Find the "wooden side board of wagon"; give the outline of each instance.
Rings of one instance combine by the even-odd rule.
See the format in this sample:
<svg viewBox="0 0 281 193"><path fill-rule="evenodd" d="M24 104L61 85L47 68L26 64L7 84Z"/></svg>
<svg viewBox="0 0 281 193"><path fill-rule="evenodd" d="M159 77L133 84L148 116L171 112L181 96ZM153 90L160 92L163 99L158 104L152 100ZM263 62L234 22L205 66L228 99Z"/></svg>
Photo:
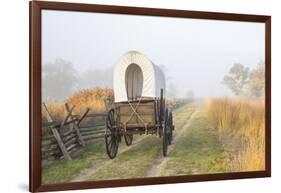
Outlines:
<svg viewBox="0 0 281 193"><path fill-rule="evenodd" d="M133 135L138 134L155 135L163 139L163 156L167 156L168 145L171 144L174 127L173 122L173 117L172 112L168 110L165 106L164 98L160 96L160 99L150 100L138 100L140 101L118 103L113 106L108 112L106 117L105 140L106 149L108 156L112 159L116 157L118 151L118 147L122 137L123 137L127 145L132 145Z"/></svg>

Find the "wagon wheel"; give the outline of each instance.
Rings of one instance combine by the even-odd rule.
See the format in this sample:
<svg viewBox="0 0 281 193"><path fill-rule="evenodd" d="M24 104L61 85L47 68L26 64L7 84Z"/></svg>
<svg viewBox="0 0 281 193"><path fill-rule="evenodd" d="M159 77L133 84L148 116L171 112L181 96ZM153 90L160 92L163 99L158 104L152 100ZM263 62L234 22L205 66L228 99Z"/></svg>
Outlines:
<svg viewBox="0 0 281 193"><path fill-rule="evenodd" d="M165 115L164 119L165 117L163 128L163 136L162 134L163 140L162 140L163 142L163 156L165 157L167 156L168 144L169 143L168 140L168 128L169 130L168 125L168 111L166 108Z"/></svg>
<svg viewBox="0 0 281 193"><path fill-rule="evenodd" d="M126 145L129 146L132 144L133 138L133 134L124 134L124 137Z"/></svg>
<svg viewBox="0 0 281 193"><path fill-rule="evenodd" d="M115 158L117 154L118 150L119 141L119 137L118 130L115 123L114 112L114 110L112 109L110 109L106 117L106 123L105 136L105 140L106 150L109 157L111 159Z"/></svg>
<svg viewBox="0 0 281 193"><path fill-rule="evenodd" d="M168 121L168 123L167 124L169 129L168 134L168 144L171 145L173 137L173 131L174 127L173 122L173 117L172 112L169 112Z"/></svg>

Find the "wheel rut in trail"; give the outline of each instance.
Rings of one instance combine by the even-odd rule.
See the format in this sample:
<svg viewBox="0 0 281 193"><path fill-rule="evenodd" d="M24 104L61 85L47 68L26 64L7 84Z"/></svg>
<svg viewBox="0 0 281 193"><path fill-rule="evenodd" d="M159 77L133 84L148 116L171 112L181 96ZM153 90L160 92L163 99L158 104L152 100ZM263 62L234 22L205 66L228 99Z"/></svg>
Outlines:
<svg viewBox="0 0 281 193"><path fill-rule="evenodd" d="M86 169L80 172L80 174L70 181L75 182L85 181L90 176L97 171L104 167L105 167L110 164L114 160L109 159L106 154L104 156L106 157L104 161L101 163L99 163L99 166L96 166L96 163L93 163L93 167L89 168ZM123 148L121 149L120 147L120 152L118 149L118 156L123 155L121 154L140 144L145 138L145 136L140 136L137 140L133 141L133 142L130 146L126 146Z"/></svg>
<svg viewBox="0 0 281 193"><path fill-rule="evenodd" d="M187 119L182 127L179 129L176 128L176 132L175 132L173 140L172 145L168 147L168 155L167 157L163 157L162 153L159 158L160 159L157 159L155 163L152 167L148 172L147 177L156 177L161 175L160 172L163 165L165 165L165 164L169 158L169 153L173 151L174 149L174 143L178 142L177 141L182 135L189 127L192 120L198 112L198 107L196 107L196 108L192 114ZM173 116L176 117L176 115Z"/></svg>

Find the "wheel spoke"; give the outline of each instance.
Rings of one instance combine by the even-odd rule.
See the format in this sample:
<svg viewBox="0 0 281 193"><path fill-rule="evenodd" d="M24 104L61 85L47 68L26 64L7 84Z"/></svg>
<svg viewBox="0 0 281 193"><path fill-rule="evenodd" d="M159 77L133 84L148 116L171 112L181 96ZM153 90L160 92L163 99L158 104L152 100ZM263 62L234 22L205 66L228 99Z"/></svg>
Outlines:
<svg viewBox="0 0 281 193"><path fill-rule="evenodd" d="M109 148L111 156L113 155L113 146L114 148L113 144L113 142L110 146L110 150Z"/></svg>
<svg viewBox="0 0 281 193"><path fill-rule="evenodd" d="M132 144L133 136L133 134L125 134L124 137L126 145L128 146Z"/></svg>
<svg viewBox="0 0 281 193"><path fill-rule="evenodd" d="M115 120L114 111L112 108L108 113L106 119L106 130L105 139L106 151L110 159L112 159L116 156L118 148L118 134L117 129L119 129L115 127Z"/></svg>
<svg viewBox="0 0 281 193"><path fill-rule="evenodd" d="M167 108L165 111L165 115L164 119L165 117L163 128L163 137L162 135L163 139L163 155L164 157L167 156L168 143L168 139L167 137L168 133L167 129L168 131L168 125L169 119L168 114L169 116Z"/></svg>
<svg viewBox="0 0 281 193"><path fill-rule="evenodd" d="M111 134L110 136L110 142L109 140L108 144L112 144L112 143L113 138Z"/></svg>
<svg viewBox="0 0 281 193"><path fill-rule="evenodd" d="M112 147L112 137L111 137L109 142L108 143L108 149L110 150Z"/></svg>
<svg viewBox="0 0 281 193"><path fill-rule="evenodd" d="M117 143L116 144L117 140L114 136L115 140L113 140L113 141L110 151L111 149L111 154L113 157L116 151Z"/></svg>

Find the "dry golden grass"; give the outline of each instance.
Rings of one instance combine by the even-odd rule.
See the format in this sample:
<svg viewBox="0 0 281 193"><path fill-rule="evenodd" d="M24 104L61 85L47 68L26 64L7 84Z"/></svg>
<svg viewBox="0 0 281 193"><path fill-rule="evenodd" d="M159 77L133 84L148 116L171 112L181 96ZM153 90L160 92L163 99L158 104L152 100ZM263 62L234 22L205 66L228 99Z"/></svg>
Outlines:
<svg viewBox="0 0 281 193"><path fill-rule="evenodd" d="M65 102L71 105L75 105L76 106L74 112L79 114L79 113L83 112L86 108L90 108L91 112L105 112L106 110L106 105L105 100L108 98L113 97L113 91L112 89L104 88L92 88L94 89L89 89L81 90L75 93L66 100Z"/></svg>
<svg viewBox="0 0 281 193"><path fill-rule="evenodd" d="M65 117L66 113L65 107L65 103L69 104L70 106L75 105L74 112L74 114L79 114L83 113L86 109L86 108L90 108L91 112L104 112L106 111L106 107L105 100L109 97L113 97L113 93L112 89L104 88L92 88L94 89L89 89L81 90L76 92L68 98L62 103L46 103L48 109L53 119L60 121ZM44 109L42 113L43 118L43 122L46 121L46 115L44 111Z"/></svg>
<svg viewBox="0 0 281 193"><path fill-rule="evenodd" d="M65 110L64 104L62 103L46 103L47 108L52 118L56 121L61 121L65 115L66 111ZM42 115L43 123L46 122L47 122L46 113L46 112L43 108L42 110Z"/></svg>
<svg viewBox="0 0 281 193"><path fill-rule="evenodd" d="M230 157L228 166L229 166L228 170L232 172L243 171L250 171L265 170L265 106L264 101L258 100L260 101L251 100L253 101L243 100L244 99L238 100L230 99L224 98L226 99L213 99L209 100L207 105L208 111L208 121L209 127L217 129L221 140L227 152L229 153Z"/></svg>

